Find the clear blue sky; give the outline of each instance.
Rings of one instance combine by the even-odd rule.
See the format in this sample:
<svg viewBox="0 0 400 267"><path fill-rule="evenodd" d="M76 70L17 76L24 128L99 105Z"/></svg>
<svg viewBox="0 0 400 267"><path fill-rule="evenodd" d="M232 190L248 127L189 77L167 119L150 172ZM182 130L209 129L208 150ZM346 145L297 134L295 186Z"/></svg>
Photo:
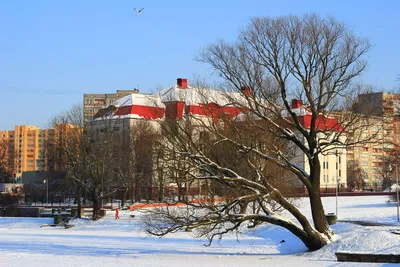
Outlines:
<svg viewBox="0 0 400 267"><path fill-rule="evenodd" d="M168 1L144 0L2 0L0 6L0 130L13 129L14 125L27 124L45 127L52 116L82 101L84 93L112 93L119 89L139 88L141 92L152 92L175 83L177 77L211 77L211 69L206 65L196 62L194 58L200 48L219 39L234 40L241 26L245 26L250 18L256 16L275 16L313 12L323 15L332 15L344 22L358 35L369 38L374 46L368 55L369 63L368 69L362 78L365 83L389 90L397 85L396 79L399 72L400 18L400 1L337 0L333 1L284 0L276 1L269 0L247 1L172 0ZM141 15L135 15L133 7L145 9Z"/></svg>

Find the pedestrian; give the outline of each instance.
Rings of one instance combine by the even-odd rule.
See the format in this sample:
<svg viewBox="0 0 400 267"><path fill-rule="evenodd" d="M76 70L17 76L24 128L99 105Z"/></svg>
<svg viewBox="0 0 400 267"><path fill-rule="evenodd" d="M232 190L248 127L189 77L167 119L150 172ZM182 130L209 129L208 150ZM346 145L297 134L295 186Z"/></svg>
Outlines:
<svg viewBox="0 0 400 267"><path fill-rule="evenodd" d="M115 212L115 219L119 219L119 209L117 208Z"/></svg>

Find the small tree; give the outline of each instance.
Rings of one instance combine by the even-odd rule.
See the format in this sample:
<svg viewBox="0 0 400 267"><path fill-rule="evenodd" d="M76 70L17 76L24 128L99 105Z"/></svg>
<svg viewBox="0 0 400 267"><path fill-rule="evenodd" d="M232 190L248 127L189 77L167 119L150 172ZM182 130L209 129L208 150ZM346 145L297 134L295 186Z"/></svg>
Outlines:
<svg viewBox="0 0 400 267"><path fill-rule="evenodd" d="M0 139L0 182L3 183L7 183L11 182L12 178L12 173L11 169L9 165L9 150L10 144L4 139Z"/></svg>
<svg viewBox="0 0 400 267"><path fill-rule="evenodd" d="M352 191L358 189L362 188L363 183L364 181L365 173L361 167L358 161L350 160L347 163L347 183L350 188Z"/></svg>

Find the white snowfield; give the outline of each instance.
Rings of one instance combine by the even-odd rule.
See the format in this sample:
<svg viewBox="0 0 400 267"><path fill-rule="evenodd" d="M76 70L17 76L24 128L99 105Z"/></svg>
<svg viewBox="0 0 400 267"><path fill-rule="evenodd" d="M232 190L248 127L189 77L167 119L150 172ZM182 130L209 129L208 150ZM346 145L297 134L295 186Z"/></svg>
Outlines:
<svg viewBox="0 0 400 267"><path fill-rule="evenodd" d="M308 252L305 246L294 236L285 229L266 224L254 229L243 228L243 235L229 235L207 247L203 245L207 241L194 238L191 233L182 232L169 235L163 238L148 237L140 225L139 212L135 210L136 218L130 219L131 211L120 211L120 220L114 220L114 212L110 211L105 218L95 222L83 219L71 221L76 226L70 229L47 227L40 228L41 224L53 223L48 218L0 218L0 266L21 266L25 267L60 266L136 266L242 266L399 266L395 264L359 263L336 262L335 251L367 252L385 254L400 254L400 236L389 232L400 227L397 223L396 203L387 204L387 196L364 196L362 197L339 197L338 215L340 220L354 220L392 224L392 226L363 226L341 222L331 226L337 235L337 240L316 252ZM323 198L326 213L335 212L335 198ZM310 217L307 199L300 199L299 204L306 215Z"/></svg>

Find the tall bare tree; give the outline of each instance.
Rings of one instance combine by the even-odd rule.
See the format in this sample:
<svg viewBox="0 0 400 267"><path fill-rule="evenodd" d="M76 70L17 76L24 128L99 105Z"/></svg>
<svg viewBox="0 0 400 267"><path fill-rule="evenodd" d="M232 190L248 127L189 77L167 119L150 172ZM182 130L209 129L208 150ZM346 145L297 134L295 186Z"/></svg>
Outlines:
<svg viewBox="0 0 400 267"><path fill-rule="evenodd" d="M303 241L310 250L317 250L331 241L334 234L327 222L320 195L320 184L321 164L319 156L333 153L351 144L346 139L344 134L359 118L352 112L355 107L355 101L352 81L363 72L367 64L363 57L371 47L368 41L357 37L344 24L331 17L325 18L312 14L301 17L289 16L274 18L263 17L252 19L233 44L223 41L208 46L199 54L199 60L210 65L222 80L221 89L227 92L226 97L230 98L231 104L248 110L248 121L252 122L252 128L287 141L289 145L284 149L275 142L269 143L244 142L212 127L206 128L219 138L215 142L233 145L243 155L243 159L252 169L252 176L216 160L192 146L195 142L182 142L183 138L177 138L173 145L181 144L179 154L199 170L190 174L195 178L220 184L228 188L235 189L238 194L232 200L216 205L206 213L188 211L185 215L168 212L163 214L168 218L163 226L150 229L151 234L161 235L187 227L196 228L208 228L207 233L211 234L211 238L236 230L245 222L254 220L275 224L286 228ZM311 209L312 221L307 218L279 189L257 163L262 161L292 174L307 191ZM245 200L257 201L261 211L257 213L239 213L233 208ZM310 118L309 125L305 126L302 120L303 115L291 107L290 98L302 99ZM270 207L271 199L296 218L296 222L283 217ZM338 110L343 111L340 124L329 125L325 119ZM307 158L304 168L293 163L293 158L296 154ZM353 137L351 143L360 142L360 138ZM198 207L204 209L204 205L192 205L192 209Z"/></svg>
<svg viewBox="0 0 400 267"><path fill-rule="evenodd" d="M66 172L66 177L64 184L74 187L76 189L79 209L81 205L81 198L89 200L93 206L93 219L98 219L103 198L112 193L111 191L105 192L108 187L108 182L113 175L112 171L114 162L112 151L114 147L114 136L108 133L108 128L101 134L97 134L96 128L93 130L85 127L83 123L83 114L81 106L76 105L69 110L58 115L51 122L52 127L55 129L52 147L53 155L52 159L55 170L62 170Z"/></svg>

